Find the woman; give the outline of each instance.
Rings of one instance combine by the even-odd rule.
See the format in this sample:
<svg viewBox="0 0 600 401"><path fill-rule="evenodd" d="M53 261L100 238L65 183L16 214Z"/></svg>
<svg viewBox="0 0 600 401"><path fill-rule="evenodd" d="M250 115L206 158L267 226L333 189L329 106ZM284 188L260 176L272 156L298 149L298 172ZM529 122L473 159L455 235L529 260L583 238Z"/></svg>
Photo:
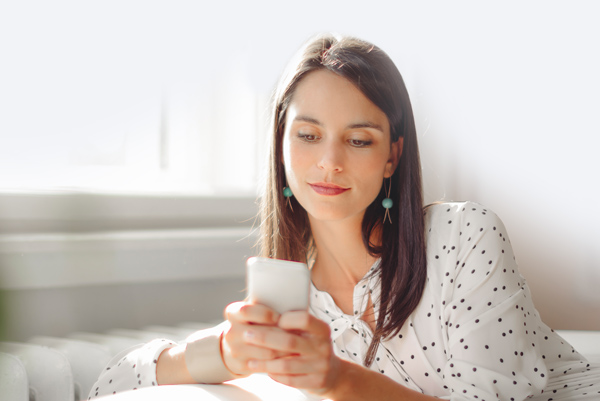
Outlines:
<svg viewBox="0 0 600 401"><path fill-rule="evenodd" d="M227 322L211 331L200 332L181 346L158 339L120 358L100 378L90 397L150 385L203 382L213 383L264 371L277 381L335 400L428 400L442 397L454 400L593 399L600 397L600 366L593 366L539 320L524 279L519 275L503 223L487 209L472 203L443 203L422 209L420 165L414 122L409 98L400 74L389 57L378 48L359 39L326 37L314 38L300 52L281 81L276 92L267 190L262 198L261 255L307 262L311 270L310 312L290 312L280 315L264 306L236 302L226 309Z"/></svg>

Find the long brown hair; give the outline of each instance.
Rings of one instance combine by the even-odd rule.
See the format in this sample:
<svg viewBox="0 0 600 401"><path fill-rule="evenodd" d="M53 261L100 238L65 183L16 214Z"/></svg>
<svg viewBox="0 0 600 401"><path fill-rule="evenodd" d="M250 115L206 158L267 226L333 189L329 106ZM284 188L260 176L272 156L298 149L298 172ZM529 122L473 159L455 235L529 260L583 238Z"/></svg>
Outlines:
<svg viewBox="0 0 600 401"><path fill-rule="evenodd" d="M309 73L318 70L328 70L349 80L369 99L385 113L389 121L392 143L403 137L403 150L399 164L391 178L391 197L394 205L390 210L393 223L382 224L384 211L381 202L386 197L383 186L377 198L366 210L362 224L362 239L369 253L382 259L378 269L380 273L381 298L372 302L379 304L379 314L373 339L370 345L364 362L366 366L370 366L374 358L379 342L398 333L421 299L426 278L426 268L421 171L414 119L410 99L401 75L391 59L382 50L370 43L354 38L327 35L317 37L310 41L298 52L279 82L274 97L268 172L265 190L261 200L261 234L259 242L262 256L289 260L306 261L307 249L311 234L307 214L294 197L290 198L291 207L285 205L287 201L283 194L286 180L282 157L282 144L287 108L300 81ZM382 244L374 244L370 241L375 230L381 230Z"/></svg>

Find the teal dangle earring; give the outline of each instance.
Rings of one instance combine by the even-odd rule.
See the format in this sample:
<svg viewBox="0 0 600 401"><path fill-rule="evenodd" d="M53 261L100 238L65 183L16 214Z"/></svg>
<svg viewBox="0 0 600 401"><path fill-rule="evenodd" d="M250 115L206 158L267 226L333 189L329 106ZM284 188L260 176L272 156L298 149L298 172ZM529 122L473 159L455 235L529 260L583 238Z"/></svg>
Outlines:
<svg viewBox="0 0 600 401"><path fill-rule="evenodd" d="M389 221L391 225L393 223L392 222L389 209L393 207L393 201L390 197L391 185L391 176L390 179L389 186L386 185L386 181L384 179L384 185L386 194L386 198L384 198L382 202L382 206L386 209L383 221L385 223L386 217Z"/></svg>
<svg viewBox="0 0 600 401"><path fill-rule="evenodd" d="M284 187L283 192L284 197L287 198L287 203L291 210L293 211L293 207L292 207L290 198L293 196L292 190L288 187Z"/></svg>

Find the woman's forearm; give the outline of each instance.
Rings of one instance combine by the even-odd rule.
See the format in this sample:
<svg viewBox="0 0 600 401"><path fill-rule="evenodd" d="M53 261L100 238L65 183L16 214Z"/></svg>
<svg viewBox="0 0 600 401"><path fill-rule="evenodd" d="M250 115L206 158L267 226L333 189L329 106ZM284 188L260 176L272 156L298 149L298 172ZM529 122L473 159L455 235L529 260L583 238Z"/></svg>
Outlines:
<svg viewBox="0 0 600 401"><path fill-rule="evenodd" d="M209 384L220 383L244 376L234 374L228 370L223 361L221 350L221 338L223 331L227 326L223 324L210 329L199 331L187 339L187 343L166 349L161 353L157 361L156 376L159 385L170 384L185 384L204 383Z"/></svg>
<svg viewBox="0 0 600 401"><path fill-rule="evenodd" d="M360 401L375 399L383 401L388 400L427 401L436 400L436 398L419 393L405 387L384 375L354 363L342 360L336 380L331 390L324 394L320 394L333 400ZM188 369L188 363L186 363L186 349L189 344L181 344L163 351L157 360L156 377L159 385L176 384L212 383L225 381L236 377L233 376L194 378ZM209 367L218 371L223 368L222 361L216 361L220 366ZM214 342L204 344L215 346ZM196 355L194 357L202 357L206 355ZM206 339L195 340L202 341Z"/></svg>
<svg viewBox="0 0 600 401"><path fill-rule="evenodd" d="M346 361L341 361L340 370L336 382L330 391L323 395L333 400L356 401L373 400L384 401L388 400L393 401L403 400L404 401L429 401L438 400L437 398L420 393L405 387L384 375L354 363Z"/></svg>

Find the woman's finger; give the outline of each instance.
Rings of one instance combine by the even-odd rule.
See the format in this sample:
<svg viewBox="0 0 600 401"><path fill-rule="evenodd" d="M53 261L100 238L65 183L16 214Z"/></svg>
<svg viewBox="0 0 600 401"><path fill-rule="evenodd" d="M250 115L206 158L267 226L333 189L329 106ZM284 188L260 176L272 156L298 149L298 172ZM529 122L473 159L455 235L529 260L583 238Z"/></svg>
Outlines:
<svg viewBox="0 0 600 401"><path fill-rule="evenodd" d="M272 309L266 306L258 304L250 304L243 302L235 302L227 306L225 310L225 318L231 322L239 322L251 324L276 325L280 317L278 313Z"/></svg>
<svg viewBox="0 0 600 401"><path fill-rule="evenodd" d="M266 372L270 374L290 375L311 374L317 374L326 372L329 369L330 361L324 358L308 359L298 356L291 356L274 359L263 360L255 359L250 359L247 366L254 371Z"/></svg>
<svg viewBox="0 0 600 401"><path fill-rule="evenodd" d="M229 327L224 331L221 340L221 348L223 361L228 369L237 374L245 374L252 373L248 367L248 360L261 360L277 358L290 355L289 353L281 352L270 348L261 344L253 344L246 341L244 337L244 333L252 328L259 330L267 328L274 328L279 318L279 314L266 306L260 305L248 304L244 302L238 302L228 305L225 311L226 318L229 323Z"/></svg>
<svg viewBox="0 0 600 401"><path fill-rule="evenodd" d="M308 333L313 337L330 340L330 328L328 324L317 318L305 311L291 311L283 313L278 321L278 326L285 330L300 331Z"/></svg>
<svg viewBox="0 0 600 401"><path fill-rule="evenodd" d="M314 353L315 347L312 341L306 337L301 335L283 330L277 327L260 326L260 327L249 325L243 334L243 338L246 343L275 350L280 352L293 354Z"/></svg>
<svg viewBox="0 0 600 401"><path fill-rule="evenodd" d="M234 343L229 342L225 342L223 348L227 347L226 351L230 354L232 358L243 360L253 359L262 360L267 360L281 357L289 354L280 352L270 349L262 347L245 344L242 346L238 346Z"/></svg>
<svg viewBox="0 0 600 401"><path fill-rule="evenodd" d="M260 367L273 379L286 385L307 390L319 394L325 393L332 387L339 377L341 370L341 360L332 354L330 358L324 359L307 360L303 361L302 358L295 357L287 358L290 362L281 362L278 366L276 361L259 361ZM251 361L250 366L254 366L257 361Z"/></svg>
<svg viewBox="0 0 600 401"><path fill-rule="evenodd" d="M261 342L253 342L248 340L246 332L258 332L260 337L265 337L264 331L275 329L284 332L280 329L269 326L255 325L241 323L231 324L229 329L223 335L223 346L228 348L226 350L232 358L241 359L271 359L289 355L289 352L281 352Z"/></svg>
<svg viewBox="0 0 600 401"><path fill-rule="evenodd" d="M316 374L286 375L280 374L268 374L273 380L291 387L307 390L313 393L319 394L324 393L331 387L331 379L327 376Z"/></svg>
<svg viewBox="0 0 600 401"><path fill-rule="evenodd" d="M266 348L249 344L244 341L241 335L237 335L231 331L223 336L221 344L221 348L223 360L228 369L233 372L239 374L247 374L252 372L248 365L248 360L257 360L261 361L280 357L288 355Z"/></svg>

